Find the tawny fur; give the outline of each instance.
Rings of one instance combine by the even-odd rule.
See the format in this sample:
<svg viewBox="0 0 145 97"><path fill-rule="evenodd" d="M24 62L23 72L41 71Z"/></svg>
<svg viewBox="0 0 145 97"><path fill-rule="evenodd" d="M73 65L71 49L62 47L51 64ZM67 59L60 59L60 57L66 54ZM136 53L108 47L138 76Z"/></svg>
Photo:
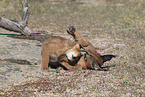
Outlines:
<svg viewBox="0 0 145 97"><path fill-rule="evenodd" d="M75 28L73 30L73 31L69 29L67 32L74 37L75 41L76 42L71 41L61 37L57 36L53 36L45 40L42 46L42 57L41 70L44 71L49 71L50 69L51 68L47 65L50 63L50 58L54 56L57 61L55 64L55 62L53 63L52 61L52 65L54 66L60 64L66 68L70 70L75 70L88 69L88 68L92 69L96 69L97 64L98 65L101 66L106 61L108 61L112 59L112 58L117 56L113 55L109 55L108 58L105 56L102 57L96 50L96 47L92 46L92 44L84 38L81 36L74 30ZM80 45L92 56L86 55L81 55L81 52L79 46ZM73 56L77 58L76 60L75 60L71 57ZM106 60L104 61L103 59L105 59L106 57ZM87 60L84 59L86 58ZM71 61L73 62L70 62Z"/></svg>
<svg viewBox="0 0 145 97"><path fill-rule="evenodd" d="M94 58L92 59L95 59L95 62L100 63L98 64L103 65L103 59L102 59L100 54L96 51L96 47L93 46L89 41L84 38L78 33L75 31L75 28L72 29L74 30L70 29L66 31L71 35L72 35L76 42L78 42L82 47L83 45L83 48L89 52ZM83 62L84 62L84 61L82 58ZM70 26L70 28L71 28L71 27ZM92 61L92 60L91 59L91 61ZM81 62L80 61L80 63L81 63Z"/></svg>
<svg viewBox="0 0 145 97"><path fill-rule="evenodd" d="M50 69L49 62L50 64L50 58L52 57L56 59L60 56L61 56L61 60L65 60L64 61L60 61L56 62L56 64L51 62L52 65L57 65L58 63L65 67L66 68L70 70L80 70L82 69L81 65L77 65L77 62L71 58L70 61L74 61L76 63L72 64L75 66L70 65L69 62L67 62L69 56L67 55L71 55L75 57L76 57L76 58L81 56L80 48L78 43L73 41L68 40L64 38L57 36L54 36L50 37L43 42L42 49L42 53L41 68L42 71L49 71ZM65 58L64 55L62 58L61 54L62 55L65 54Z"/></svg>
<svg viewBox="0 0 145 97"><path fill-rule="evenodd" d="M115 59L116 55L108 54L110 55L106 54L108 55L100 55L97 51L98 48L94 47L91 43L84 38L78 33L77 33L75 28L72 26L67 31L68 34L72 35L76 42L77 42L92 56L86 56L86 59L89 61L85 61L85 59L83 58L79 60L81 61L77 62L84 65L82 66L93 66L90 68L97 69L102 69L101 66L102 66L104 62L109 61L114 57Z"/></svg>

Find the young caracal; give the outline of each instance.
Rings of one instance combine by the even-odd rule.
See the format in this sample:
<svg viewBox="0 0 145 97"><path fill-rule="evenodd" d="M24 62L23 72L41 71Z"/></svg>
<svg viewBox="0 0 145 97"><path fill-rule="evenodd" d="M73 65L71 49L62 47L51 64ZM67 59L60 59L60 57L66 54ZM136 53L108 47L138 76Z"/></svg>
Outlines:
<svg viewBox="0 0 145 97"><path fill-rule="evenodd" d="M49 71L51 66L53 68L64 67L65 69L74 70L79 70L83 68L80 65L76 65L79 60L80 59L82 55L87 53L89 55L82 46L77 43L78 42L68 40L62 37L56 36L52 36L50 37L43 42L42 47L42 52L41 69L43 71Z"/></svg>
<svg viewBox="0 0 145 97"><path fill-rule="evenodd" d="M82 46L83 46L84 49L89 53L91 53L89 54L93 56L92 57L90 56L86 57L88 60L87 64L86 61L82 58L82 60L81 58L79 62L82 63L84 63L85 61L86 65L91 64L92 64L94 68L94 70L96 66L98 69L98 65L100 70L101 69L101 65L102 66L104 62L109 61L114 57L116 57L116 55L101 55L97 52L96 47L95 47L88 41L75 31L77 30L72 26L67 31L68 34L72 35L76 42L77 42Z"/></svg>
<svg viewBox="0 0 145 97"><path fill-rule="evenodd" d="M117 57L114 55L101 55L97 52L95 47L89 42L84 38L77 33L76 32L74 27L72 25L67 32L74 37L75 41L71 41L61 37L57 36L53 36L47 39L43 42L42 49L42 53L41 70L44 71L49 71L50 69L50 67L55 68L62 67L65 69L73 70L90 69L100 69L104 62L111 60L113 57Z"/></svg>

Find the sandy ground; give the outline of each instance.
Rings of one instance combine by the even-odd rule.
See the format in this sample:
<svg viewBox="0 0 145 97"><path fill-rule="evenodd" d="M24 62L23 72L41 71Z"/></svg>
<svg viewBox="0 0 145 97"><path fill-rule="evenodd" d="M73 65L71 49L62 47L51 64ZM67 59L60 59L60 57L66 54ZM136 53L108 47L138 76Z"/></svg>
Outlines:
<svg viewBox="0 0 145 97"><path fill-rule="evenodd" d="M42 76L47 75L49 74L45 73L44 73L40 71L41 55L41 47L35 46L40 43L41 42L39 42L35 40L17 39L12 38L8 37L5 35L0 35L0 87L2 87L6 85L10 85L19 83L27 81L32 79L36 79ZM13 34L13 32L8 31L1 29L0 28L0 33Z"/></svg>
<svg viewBox="0 0 145 97"><path fill-rule="evenodd" d="M87 94L92 95L96 95L94 94L90 94L88 91L89 88L87 87L91 87L92 89L93 85L95 90L96 85L95 87L93 84L96 83L96 80L100 82L99 77L94 77L99 75L102 71L83 70L81 71L70 71L72 72L67 71L63 71L51 70L51 72L41 72L40 68L41 60L41 47L36 45L41 43L40 42L35 40L19 39L8 37L6 36L8 35L1 35L4 34L16 34L16 33L8 31L5 30L0 28L0 34L1 32L0 39L0 88L4 88L10 86L21 85L19 84L24 83L31 80L36 81L40 78L48 77L46 79L55 84L56 84L56 87L51 91L47 93L44 94L47 95L52 95L54 96L59 94L57 93L61 93L58 95L68 95L69 97L69 93L67 92L72 92L72 94L76 93L76 95L84 95L84 91L86 91ZM37 92L35 93L40 96L44 95L43 93ZM63 90L63 94L59 91ZM95 93L95 91L94 90L90 90L90 91L94 91L93 93ZM56 93L56 91L58 87L58 91ZM14 92L14 94L18 96L18 94L15 94ZM65 35L61 35L59 36L63 36ZM15 90L15 89L11 91L11 92ZM3 94L3 92L0 93L1 94ZM89 79L87 78L88 76L89 78ZM55 94L53 93L54 91L55 93ZM77 90L79 89L80 91Z"/></svg>
<svg viewBox="0 0 145 97"><path fill-rule="evenodd" d="M124 66L120 66L121 63L116 64L118 61L118 57L104 64L106 66L110 66L109 71L86 70L76 71L52 70L49 72L41 72L40 68L41 60L41 47L36 45L41 44L41 42L35 40L21 39L7 37L7 35L2 35L5 34L16 34L13 32L7 31L3 29L0 28L0 83L0 96L5 97L30 97L34 94L34 97L46 97L50 96L57 97L80 97L78 96L85 97L108 96L112 97L113 96L124 97L124 96L128 97L134 95L134 96L139 95L141 96L145 94L143 89L144 84L142 85L136 81L135 85L130 85L131 81L128 85L124 78L121 77L119 72L124 72L124 71L120 69L125 67ZM106 47L108 47L106 49L102 50L99 51L102 53L106 53L108 50L119 47L120 48L124 48L125 44L119 40L115 40L110 38L106 39L104 38L100 39L96 35L95 39L93 38L89 40L95 46ZM66 34L64 35L58 34L59 36L63 36L70 39L68 35ZM118 53L117 54L118 56L124 53L118 52L112 52L112 54ZM136 88L139 88L139 93L138 91Z"/></svg>

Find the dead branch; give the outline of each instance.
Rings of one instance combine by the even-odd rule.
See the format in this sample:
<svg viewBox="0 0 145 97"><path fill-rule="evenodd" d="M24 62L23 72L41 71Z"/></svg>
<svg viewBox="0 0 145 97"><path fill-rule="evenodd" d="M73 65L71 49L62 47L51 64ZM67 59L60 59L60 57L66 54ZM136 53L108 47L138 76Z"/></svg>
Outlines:
<svg viewBox="0 0 145 97"><path fill-rule="evenodd" d="M30 30L27 26L30 13L28 5L27 0L22 0L23 13L21 21L19 23L12 21L8 19L6 19L2 17L0 17L0 27L4 28L8 30L20 33L27 36L30 35L31 35L32 32L31 29Z"/></svg>
<svg viewBox="0 0 145 97"><path fill-rule="evenodd" d="M20 25L24 28L27 26L30 13L28 6L27 0L24 1L24 0L22 2L23 13L22 18L20 22Z"/></svg>

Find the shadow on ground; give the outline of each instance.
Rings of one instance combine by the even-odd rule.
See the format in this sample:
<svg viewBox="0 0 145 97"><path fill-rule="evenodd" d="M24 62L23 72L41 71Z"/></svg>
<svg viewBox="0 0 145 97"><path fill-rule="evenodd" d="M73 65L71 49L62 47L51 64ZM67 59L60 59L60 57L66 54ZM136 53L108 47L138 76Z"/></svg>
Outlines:
<svg viewBox="0 0 145 97"><path fill-rule="evenodd" d="M29 61L20 59L15 59L9 58L11 59L7 59L3 60L11 63L14 63L22 65L32 65Z"/></svg>

